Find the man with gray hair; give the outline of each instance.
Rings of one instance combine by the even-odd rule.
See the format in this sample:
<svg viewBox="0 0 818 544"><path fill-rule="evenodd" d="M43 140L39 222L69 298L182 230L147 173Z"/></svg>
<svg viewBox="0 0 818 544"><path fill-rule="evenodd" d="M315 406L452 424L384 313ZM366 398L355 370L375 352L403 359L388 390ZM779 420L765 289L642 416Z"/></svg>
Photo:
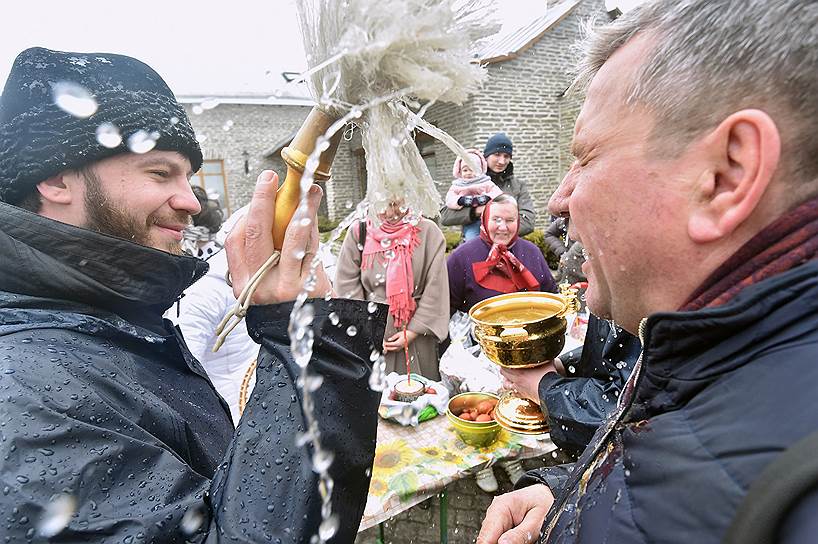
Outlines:
<svg viewBox="0 0 818 544"><path fill-rule="evenodd" d="M663 0L646 3L589 37L576 85L587 94L575 128L572 150L576 160L548 204L552 214L570 217L569 235L586 246L589 309L640 335L644 349L610 419L601 427L574 467L552 467L528 473L522 489L495 499L487 513L478 542L571 542L815 542L817 533L815 480L799 481L789 475L806 473L800 463L781 472L782 462L815 442L818 420L818 145L811 125L818 112L818 2L803 0Z"/></svg>

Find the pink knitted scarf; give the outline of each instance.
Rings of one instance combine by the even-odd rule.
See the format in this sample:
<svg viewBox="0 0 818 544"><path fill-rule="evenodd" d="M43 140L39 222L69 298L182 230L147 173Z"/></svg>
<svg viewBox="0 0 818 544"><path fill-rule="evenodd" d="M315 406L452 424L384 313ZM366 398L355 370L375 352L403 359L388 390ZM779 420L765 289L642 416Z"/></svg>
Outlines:
<svg viewBox="0 0 818 544"><path fill-rule="evenodd" d="M362 270L370 269L376 257L386 268L386 296L390 314L392 314L396 327L401 328L409 323L416 309L416 304L413 297L414 287L414 278L412 264L412 257L415 249L420 243L418 226L403 222L396 224L384 222L379 226L375 226L371 220L367 220L367 232L362 255Z"/></svg>

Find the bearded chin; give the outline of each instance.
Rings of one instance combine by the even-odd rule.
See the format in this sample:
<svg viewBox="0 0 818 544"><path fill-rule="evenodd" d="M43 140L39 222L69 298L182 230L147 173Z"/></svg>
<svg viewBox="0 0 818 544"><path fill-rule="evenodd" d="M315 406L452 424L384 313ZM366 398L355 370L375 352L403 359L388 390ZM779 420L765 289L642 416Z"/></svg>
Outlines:
<svg viewBox="0 0 818 544"><path fill-rule="evenodd" d="M163 223L163 218L153 213L143 220L131 214L127 210L111 201L104 192L98 179L92 175L86 175L85 203L87 220L83 228L133 242L140 245L157 249L176 255L182 255L181 242L173 241L161 244L154 240L152 236L152 226ZM175 223L183 223L190 221L190 216L182 211L170 217L168 222Z"/></svg>

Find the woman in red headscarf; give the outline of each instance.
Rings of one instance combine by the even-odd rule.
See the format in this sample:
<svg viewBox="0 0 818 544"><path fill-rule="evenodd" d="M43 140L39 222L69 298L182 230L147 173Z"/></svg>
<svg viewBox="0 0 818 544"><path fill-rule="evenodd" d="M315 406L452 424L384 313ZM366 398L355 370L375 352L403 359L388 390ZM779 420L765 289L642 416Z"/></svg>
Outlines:
<svg viewBox="0 0 818 544"><path fill-rule="evenodd" d="M520 291L540 291L557 292L557 286L543 255L536 245L526 240L518 238L519 214L516 200L507 193L497 197L487 205L483 213L479 238L473 239L459 246L449 257L447 263L450 293L450 309L452 313L458 310L466 312L476 303L495 295Z"/></svg>
<svg viewBox="0 0 818 544"><path fill-rule="evenodd" d="M389 312L382 350L386 359L386 372L406 373L404 345L408 345L411 371L436 381L440 379L438 367L438 344L448 335L448 278L445 265L445 240L438 226L428 219L413 217L400 199L394 199L378 216L379 221L367 220L363 229L357 221L350 226L339 255L334 288L340 297L362 299L389 304Z"/></svg>
<svg viewBox="0 0 818 544"><path fill-rule="evenodd" d="M557 291L557 285L539 248L527 240L518 238L519 224L519 213L516 198L503 193L487 204L481 216L480 236L462 244L451 253L447 261L449 280L451 313L458 311L468 312L473 305L485 299L496 295L520 291ZM492 467L486 467L476 474L477 485L486 492L494 493L499 487ZM519 460L508 460L500 463L508 474L514 484L523 476L523 470Z"/></svg>

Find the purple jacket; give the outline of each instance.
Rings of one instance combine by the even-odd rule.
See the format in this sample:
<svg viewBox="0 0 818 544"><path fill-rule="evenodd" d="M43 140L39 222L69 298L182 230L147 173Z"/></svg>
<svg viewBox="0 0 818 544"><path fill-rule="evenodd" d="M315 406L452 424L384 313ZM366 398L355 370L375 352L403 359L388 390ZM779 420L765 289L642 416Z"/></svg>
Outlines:
<svg viewBox="0 0 818 544"><path fill-rule="evenodd" d="M458 310L466 312L475 304L485 299L503 293L485 288L475 282L471 263L486 261L491 246L478 237L460 245L448 256L447 265L449 278L450 300L450 310L452 314ZM524 239L519 239L511 246L511 253L517 257L535 277L540 283L539 291L557 292L557 284L553 277L542 253L536 245Z"/></svg>

